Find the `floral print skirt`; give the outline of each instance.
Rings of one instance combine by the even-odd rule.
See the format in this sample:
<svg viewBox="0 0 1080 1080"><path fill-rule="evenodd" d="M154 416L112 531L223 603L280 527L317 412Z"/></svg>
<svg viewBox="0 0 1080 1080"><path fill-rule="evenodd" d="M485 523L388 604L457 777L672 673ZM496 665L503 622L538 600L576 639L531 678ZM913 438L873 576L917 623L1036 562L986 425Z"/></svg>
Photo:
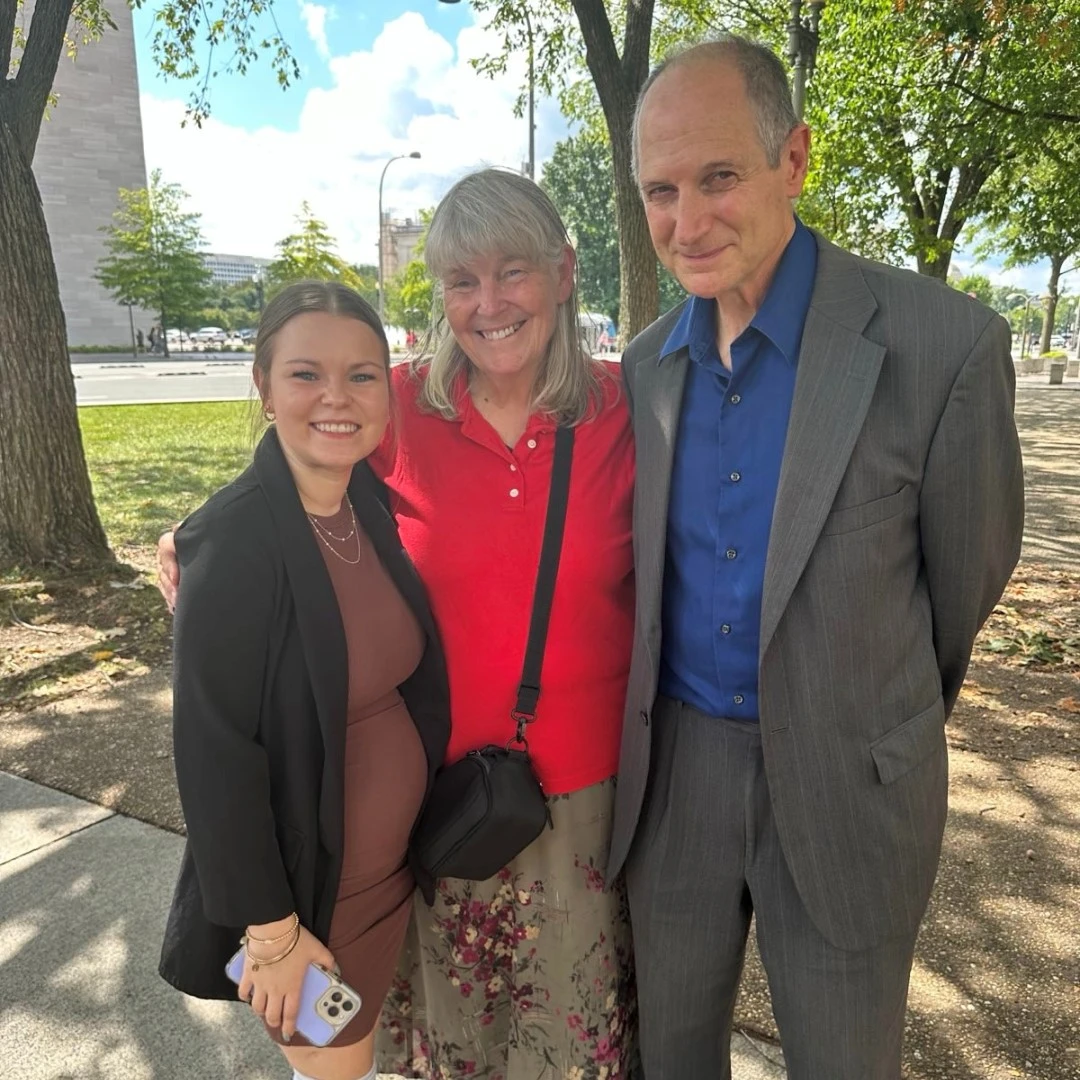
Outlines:
<svg viewBox="0 0 1080 1080"><path fill-rule="evenodd" d="M610 837L614 779L548 801L553 825L493 879L480 883L451 879L440 881L434 907L428 908L418 893L398 972L385 1003L377 1034L377 1059L382 1071L425 1080L456 1080L461 1077L509 1080L638 1080L636 1002L628 912L623 884L605 892L603 874Z"/></svg>

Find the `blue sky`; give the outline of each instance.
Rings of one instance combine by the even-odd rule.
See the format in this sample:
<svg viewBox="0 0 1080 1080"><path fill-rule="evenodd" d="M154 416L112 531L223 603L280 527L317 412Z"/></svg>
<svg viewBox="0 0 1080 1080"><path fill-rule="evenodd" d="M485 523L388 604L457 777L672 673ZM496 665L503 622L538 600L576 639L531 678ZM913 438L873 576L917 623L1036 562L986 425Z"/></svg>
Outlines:
<svg viewBox="0 0 1080 1080"><path fill-rule="evenodd" d="M283 93L267 63L256 63L244 77L221 75L212 84L212 116L201 129L181 128L189 87L160 77L152 60L153 10L135 11L135 34L148 171L157 167L189 193L192 207L202 213L204 231L211 250L272 256L275 242L288 233L304 199L328 223L346 258L375 262L379 174L390 157L418 151L422 159L396 161L386 175L383 207L395 217L412 217L438 201L455 179L468 170L487 164L519 168L527 155L527 122L512 113L525 78L525 57L512 57L507 73L494 80L476 74L468 61L496 51L500 39L480 24L467 1L452 5L433 0L367 0L361 7L352 0L330 3L276 0L277 22L300 63L302 78ZM538 102L536 149L539 164L568 129L554 101Z"/></svg>
<svg viewBox="0 0 1080 1080"><path fill-rule="evenodd" d="M384 24L411 10L421 14L435 31L450 39L474 23L467 1L449 4L434 0L372 0L357 6L354 0L344 0L339 4L300 3L296 0L279 0L275 6L276 21L300 64L303 79L287 91L280 90L269 64L261 62L253 66L245 77L222 75L215 83L212 105L215 116L224 123L251 130L268 125L287 131L296 131L307 91L315 87L329 89L334 85L325 53L321 53L310 31L322 26L330 53L339 56L371 49ZM142 92L161 98L184 97L185 85L160 75L152 61L155 3L133 12L137 55Z"/></svg>
<svg viewBox="0 0 1080 1080"><path fill-rule="evenodd" d="M153 14L157 4L133 12L148 169L157 167L188 191L212 250L270 256L277 240L288 233L304 199L329 223L344 255L356 261L375 263L379 174L389 157L418 150L422 159L395 162L386 175L383 208L396 217L413 217L436 202L459 175L486 163L518 168L527 155L527 123L511 111L525 78L524 58L513 58L507 74L493 81L475 74L468 60L497 50L500 39L480 25L467 0L452 5L435 0L370 0L317 3L310 0L275 0L276 21L299 61L302 78L286 91L279 89L269 64L260 60L243 76L220 75L212 85L212 117L201 129L181 128L189 86L158 74L152 59ZM537 170L569 128L552 100L541 100L537 112ZM1006 271L993 264L979 268L993 278L1033 291L1045 290L1047 270L1043 265ZM960 252L953 263L963 273L974 261Z"/></svg>

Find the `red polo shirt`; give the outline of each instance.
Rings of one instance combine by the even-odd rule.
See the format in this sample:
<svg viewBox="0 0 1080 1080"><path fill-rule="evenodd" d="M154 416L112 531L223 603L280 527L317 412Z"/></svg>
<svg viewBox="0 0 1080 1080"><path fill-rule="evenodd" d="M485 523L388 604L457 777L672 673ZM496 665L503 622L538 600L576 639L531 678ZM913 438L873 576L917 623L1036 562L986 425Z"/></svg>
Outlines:
<svg viewBox="0 0 1080 1080"><path fill-rule="evenodd" d="M400 366L393 372L396 401L395 431L369 460L389 487L402 541L425 583L447 656L453 721L447 761L488 743L505 744L515 729L510 717L520 679L543 533L553 457L554 423L535 415L515 448L508 448L475 407L462 379L458 392L458 421L421 411L417 403L419 384ZM610 777L616 772L633 633L634 604L631 526L634 462L629 413L615 365L605 365L612 377L605 382L603 411L576 430L566 526L545 652L536 722L528 730L529 749L547 794L569 793Z"/></svg>

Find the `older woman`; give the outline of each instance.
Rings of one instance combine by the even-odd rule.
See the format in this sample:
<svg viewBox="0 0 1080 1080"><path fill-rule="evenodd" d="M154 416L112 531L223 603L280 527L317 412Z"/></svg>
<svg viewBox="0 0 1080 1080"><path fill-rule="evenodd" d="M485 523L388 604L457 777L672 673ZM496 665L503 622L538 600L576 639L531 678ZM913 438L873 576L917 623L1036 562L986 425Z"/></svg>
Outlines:
<svg viewBox="0 0 1080 1080"><path fill-rule="evenodd" d="M578 328L574 254L558 213L538 186L515 173L488 169L463 177L438 205L424 252L445 312L421 360L393 372L397 407L392 434L368 461L387 486L402 540L426 585L447 658L451 697L449 763L488 743L504 744L515 731L510 718L520 680L550 484L556 426L567 423L576 429L564 541L552 605L536 720L527 732L533 763L547 796L553 825L489 882L439 881L433 909L418 898L400 969L383 1009L377 1041L382 1068L415 1078L484 1077L493 1080L620 1078L636 1072L636 1011L628 917L621 881L605 890L605 867L633 627L632 503L633 455L629 416L615 371L585 354Z"/></svg>
<svg viewBox="0 0 1080 1080"><path fill-rule="evenodd" d="M545 654L538 716L527 734L534 764L549 800L553 825L489 882L441 881L431 911L419 902L401 973L384 1008L378 1043L383 1067L414 1077L477 1076L515 1080L628 1075L636 1028L630 939L622 887L605 890L603 879L633 625L631 521L633 450L627 409L613 371L584 354L578 329L573 252L558 213L538 186L517 174L488 168L459 180L435 210L424 254L446 314L421 360L393 372L399 407L394 435L371 459L388 486L401 537L427 587L446 653L450 678L452 729L448 762L488 743L504 744L514 731L510 716L520 678L543 531L557 423L577 427L566 526Z"/></svg>

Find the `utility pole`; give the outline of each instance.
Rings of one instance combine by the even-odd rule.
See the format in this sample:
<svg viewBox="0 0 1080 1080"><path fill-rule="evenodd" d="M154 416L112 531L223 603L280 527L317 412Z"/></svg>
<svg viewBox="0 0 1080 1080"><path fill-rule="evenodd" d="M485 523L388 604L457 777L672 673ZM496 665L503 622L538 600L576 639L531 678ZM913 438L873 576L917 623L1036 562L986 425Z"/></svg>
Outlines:
<svg viewBox="0 0 1080 1080"><path fill-rule="evenodd" d="M535 87L534 54L534 41L532 25L526 4L521 10L524 14L528 38L528 153L527 174L529 178L535 180L535 128L534 109Z"/></svg>
<svg viewBox="0 0 1080 1080"><path fill-rule="evenodd" d="M535 102L534 38L532 24L526 3L520 8L524 18L527 32L528 48L528 100L527 104L528 120L528 158L525 168L526 173L530 179L535 179ZM456 4L461 0L438 0L446 4Z"/></svg>

